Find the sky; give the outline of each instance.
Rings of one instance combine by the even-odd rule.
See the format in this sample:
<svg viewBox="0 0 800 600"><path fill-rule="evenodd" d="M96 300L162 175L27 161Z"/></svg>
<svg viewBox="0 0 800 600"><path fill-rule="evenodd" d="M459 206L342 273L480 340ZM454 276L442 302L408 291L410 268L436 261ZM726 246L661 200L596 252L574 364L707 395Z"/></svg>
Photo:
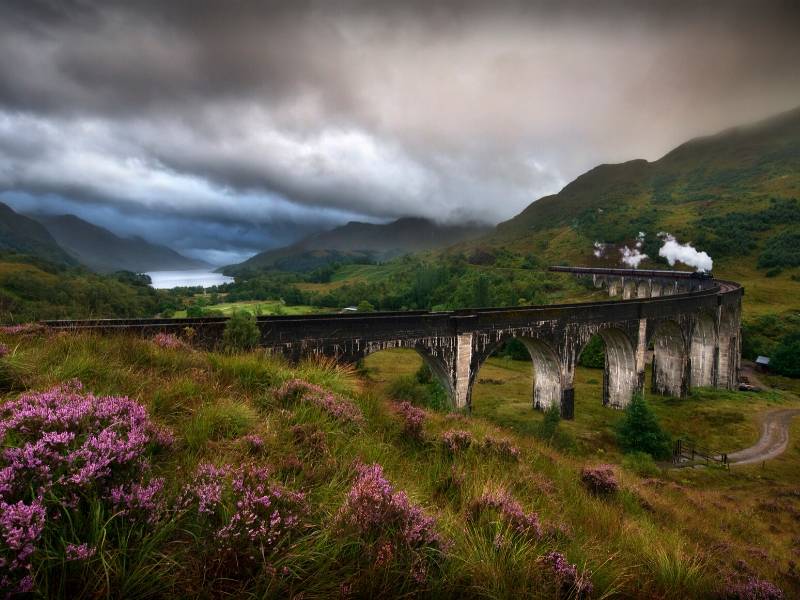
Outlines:
<svg viewBox="0 0 800 600"><path fill-rule="evenodd" d="M762 118L800 105L800 14L798 2L672 1L544 2L328 1L257 2L229 1L0 0L0 200L23 212L72 213L123 235L138 235L218 265L236 262L261 250L286 244L312 232L354 220L382 222L405 216L424 216L444 223L501 222L596 165L639 158L654 160L688 139Z"/></svg>

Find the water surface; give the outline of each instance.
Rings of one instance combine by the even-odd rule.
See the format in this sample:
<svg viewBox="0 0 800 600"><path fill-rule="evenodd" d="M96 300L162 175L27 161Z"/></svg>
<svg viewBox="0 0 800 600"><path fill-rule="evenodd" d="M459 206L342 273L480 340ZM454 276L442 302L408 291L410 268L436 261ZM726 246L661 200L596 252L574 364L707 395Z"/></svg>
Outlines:
<svg viewBox="0 0 800 600"><path fill-rule="evenodd" d="M209 287L219 285L225 283L234 282L233 278L207 270L180 270L176 271L154 271L145 273L151 278L152 286L157 289L169 289L177 287L192 287L196 286Z"/></svg>

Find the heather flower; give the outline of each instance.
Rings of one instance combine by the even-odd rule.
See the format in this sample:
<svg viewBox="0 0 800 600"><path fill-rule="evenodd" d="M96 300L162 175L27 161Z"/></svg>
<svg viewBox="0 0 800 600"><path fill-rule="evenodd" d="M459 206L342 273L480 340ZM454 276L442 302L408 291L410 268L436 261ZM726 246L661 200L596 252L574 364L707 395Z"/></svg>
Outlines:
<svg viewBox="0 0 800 600"><path fill-rule="evenodd" d="M483 445L483 449L487 452L494 454L502 458L515 461L519 459L520 455L519 449L506 439L495 438L491 436L487 436L484 440Z"/></svg>
<svg viewBox="0 0 800 600"><path fill-rule="evenodd" d="M338 523L344 531L353 532L370 547L369 554L377 565L381 566L402 556L410 558L412 565L409 575L420 584L419 576L426 577L428 572L424 556L425 551L443 549L446 544L436 531L434 519L425 515L419 507L411 503L405 491L396 491L385 477L379 464L365 465L361 464L356 467L358 475L337 516Z"/></svg>
<svg viewBox="0 0 800 600"><path fill-rule="evenodd" d="M606 464L593 467L584 467L581 472L581 480L587 489L591 492L597 495L609 495L615 493L619 487L613 466Z"/></svg>
<svg viewBox="0 0 800 600"><path fill-rule="evenodd" d="M262 451L264 447L264 440L259 436L255 434L250 434L242 438L243 442L251 453L258 453Z"/></svg>
<svg viewBox="0 0 800 600"><path fill-rule="evenodd" d="M46 512L41 500L38 498L27 504L21 500L13 504L0 500L0 550L0 589L21 592L31 591L33 585L31 559L45 526Z"/></svg>
<svg viewBox="0 0 800 600"><path fill-rule="evenodd" d="M38 323L26 323L7 326L0 326L0 333L8 335L17 335L37 332L43 329L42 325Z"/></svg>
<svg viewBox="0 0 800 600"><path fill-rule="evenodd" d="M772 583L768 581L759 579L751 576L743 580L729 580L721 595L724 600L783 600L785 596L782 590Z"/></svg>
<svg viewBox="0 0 800 600"><path fill-rule="evenodd" d="M529 535L539 539L542 535L542 528L538 516L535 512L526 513L518 501L507 491L502 488L484 493L470 505L469 516L475 521L488 512L493 511L498 515L500 520L506 524L515 532L522 535Z"/></svg>
<svg viewBox="0 0 800 600"><path fill-rule="evenodd" d="M593 586L590 579L586 573L579 573L577 566L570 563L562 552L552 551L538 559L538 563L548 570L553 578L559 597L581 599L590 597L593 590Z"/></svg>
<svg viewBox="0 0 800 600"><path fill-rule="evenodd" d="M96 554L96 548L90 547L85 543L78 545L69 543L71 544L66 544L65 551L66 560L71 561L86 560L92 557Z"/></svg>
<svg viewBox="0 0 800 600"><path fill-rule="evenodd" d="M0 359L1 359L7 356L10 352L8 347L6 344L0 343Z"/></svg>
<svg viewBox="0 0 800 600"><path fill-rule="evenodd" d="M151 422L143 405L124 397L99 397L84 392L79 382L72 381L43 392L26 393L0 406L0 545L0 588L22 590L32 585L31 562L44 528L65 510L77 509L83 498L94 497L151 518L161 483L158 479L145 483L149 465L148 450L164 436Z"/></svg>
<svg viewBox="0 0 800 600"><path fill-rule="evenodd" d="M198 468L193 482L185 487L182 504L187 508L195 507L198 513L207 517L207 522L212 526L212 538L217 546L212 558L221 565L229 562L241 568L254 564L255 559L272 555L281 544L301 531L303 525L301 520L307 511L305 496L270 481L269 469L253 466L232 467L228 466L217 467L203 463Z"/></svg>
<svg viewBox="0 0 800 600"><path fill-rule="evenodd" d="M311 424L299 424L292 427L291 430L295 443L305 449L316 457L324 455L328 453L328 449L325 432Z"/></svg>
<svg viewBox="0 0 800 600"><path fill-rule="evenodd" d="M111 489L109 495L113 505L122 514L142 516L142 520L154 522L160 517L164 509L162 494L164 483L164 478L154 478L147 484L136 483L121 485Z"/></svg>
<svg viewBox="0 0 800 600"><path fill-rule="evenodd" d="M413 439L420 440L423 438L423 426L426 415L424 410L420 409L406 401L397 405L397 411L403 419L405 434Z"/></svg>
<svg viewBox="0 0 800 600"><path fill-rule="evenodd" d="M442 442L447 450L454 454L468 449L474 440L473 436L470 432L462 430L448 430L442 434Z"/></svg>
<svg viewBox="0 0 800 600"><path fill-rule="evenodd" d="M175 335L170 333L159 332L152 339L153 343L164 349L181 349L186 347L186 344Z"/></svg>
<svg viewBox="0 0 800 600"><path fill-rule="evenodd" d="M284 383L275 393L276 398L286 403L290 403L302 401L316 406L335 419L346 423L361 424L363 420L363 416L360 410L350 402L319 386L300 379L293 379Z"/></svg>

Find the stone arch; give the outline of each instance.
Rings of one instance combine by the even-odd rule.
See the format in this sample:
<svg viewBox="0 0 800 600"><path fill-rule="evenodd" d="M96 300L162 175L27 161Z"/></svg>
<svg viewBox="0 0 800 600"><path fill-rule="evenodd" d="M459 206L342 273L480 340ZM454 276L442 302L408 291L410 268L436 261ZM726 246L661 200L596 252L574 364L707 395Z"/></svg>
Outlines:
<svg viewBox="0 0 800 600"><path fill-rule="evenodd" d="M707 312L700 312L695 316L690 345L690 386L695 387L706 387L714 385L716 377L716 368L719 350L715 320Z"/></svg>
<svg viewBox="0 0 800 600"><path fill-rule="evenodd" d="M648 281L643 280L638 283L636 293L636 298L646 298L650 296L650 291Z"/></svg>
<svg viewBox="0 0 800 600"><path fill-rule="evenodd" d="M532 405L534 409L543 410L555 405L561 408L562 387L562 368L556 351L550 343L542 339L528 336L509 334L502 337L485 348L473 369L473 377L477 376L479 371L488 358L500 347L510 339L517 339L525 346L531 359L533 384L532 389Z"/></svg>
<svg viewBox="0 0 800 600"><path fill-rule="evenodd" d="M435 379L441 384L447 394L448 400L451 408L455 407L456 390L454 388L454 382L450 372L450 368L446 360L421 343L412 341L397 340L366 345L360 354L359 360L365 359L369 356L386 350L399 349L415 351L422 361L430 370Z"/></svg>
<svg viewBox="0 0 800 600"><path fill-rule="evenodd" d="M533 389L533 407L540 410L545 410L553 406L561 406L562 384L561 369L558 356L551 346L541 339L528 337L520 337L519 340L525 345L532 359L534 384Z"/></svg>
<svg viewBox="0 0 800 600"><path fill-rule="evenodd" d="M637 289L636 282L632 280L625 281L622 289L623 291L623 299L627 300L635 297Z"/></svg>
<svg viewBox="0 0 800 600"><path fill-rule="evenodd" d="M677 322L669 320L662 322L657 325L651 338L653 346L652 392L679 397L685 396L688 390L688 379L687 375L688 357L685 339L681 327Z"/></svg>
<svg viewBox="0 0 800 600"><path fill-rule="evenodd" d="M639 386L636 365L636 356L635 345L624 330L614 327L600 329L587 339L576 355L578 357L594 335L600 335L605 345L605 352L603 378L603 394L602 401L605 406L621 409L628 405L634 393Z"/></svg>
<svg viewBox="0 0 800 600"><path fill-rule="evenodd" d="M662 284L654 280L651 284L651 297L658 297L662 296Z"/></svg>

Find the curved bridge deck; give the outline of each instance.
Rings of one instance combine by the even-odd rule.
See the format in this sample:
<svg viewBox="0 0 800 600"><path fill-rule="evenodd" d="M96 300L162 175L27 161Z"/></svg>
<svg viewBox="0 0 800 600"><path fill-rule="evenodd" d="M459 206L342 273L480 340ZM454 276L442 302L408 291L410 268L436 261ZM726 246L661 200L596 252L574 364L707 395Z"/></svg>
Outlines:
<svg viewBox="0 0 800 600"><path fill-rule="evenodd" d="M262 346L293 359L315 354L353 363L373 352L389 348L410 348L417 351L446 388L455 408L470 408L472 384L482 363L508 338L518 338L529 350L533 364L534 389L532 403L539 410L558 404L565 419L573 417L575 366L582 350L594 335L601 335L606 347L602 401L610 407L623 408L644 384L645 355L649 347L653 349L653 390L682 397L694 386L713 386L733 389L736 384L740 352L740 321L743 290L738 284L680 272L609 269L552 268L594 278L595 286L608 288L609 295L623 295L623 300L525 307L468 309L442 312L413 311L270 317L258 317ZM124 331L146 336L161 332L182 333L187 327L194 330L196 341L209 348L219 344L227 317L179 319L119 319L45 322L52 329L85 329L103 332Z"/></svg>

